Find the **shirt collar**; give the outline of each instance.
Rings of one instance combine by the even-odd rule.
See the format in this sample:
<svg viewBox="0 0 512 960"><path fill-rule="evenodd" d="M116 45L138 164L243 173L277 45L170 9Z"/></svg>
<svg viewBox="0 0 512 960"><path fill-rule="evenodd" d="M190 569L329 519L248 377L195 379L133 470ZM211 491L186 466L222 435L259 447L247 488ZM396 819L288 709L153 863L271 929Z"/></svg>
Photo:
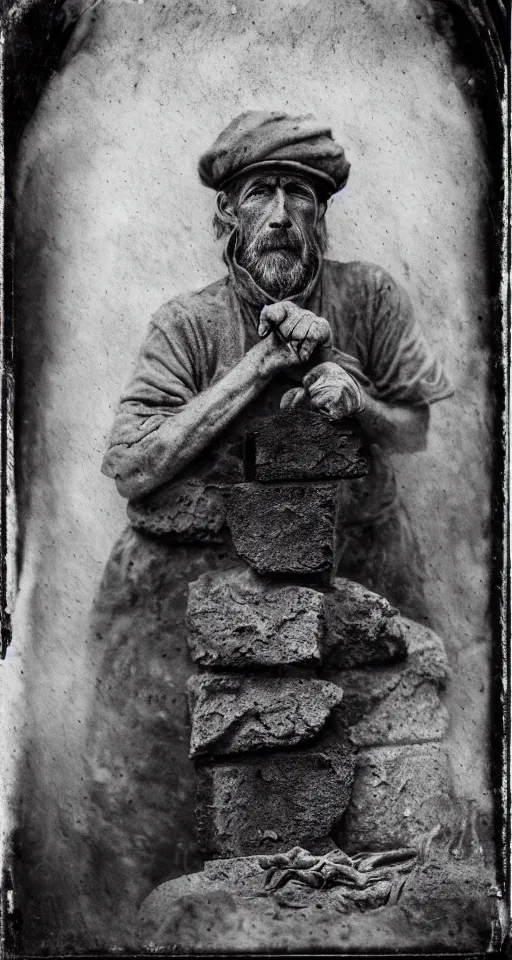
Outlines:
<svg viewBox="0 0 512 960"><path fill-rule="evenodd" d="M224 259L227 265L230 277L238 296L260 310L266 305L279 302L257 284L246 269L239 264L236 258L237 248L237 241L236 230L233 230L227 241L224 252ZM322 258L320 257L315 271L311 279L304 289L297 294L286 299L301 306L305 304L311 296L318 282L322 266Z"/></svg>

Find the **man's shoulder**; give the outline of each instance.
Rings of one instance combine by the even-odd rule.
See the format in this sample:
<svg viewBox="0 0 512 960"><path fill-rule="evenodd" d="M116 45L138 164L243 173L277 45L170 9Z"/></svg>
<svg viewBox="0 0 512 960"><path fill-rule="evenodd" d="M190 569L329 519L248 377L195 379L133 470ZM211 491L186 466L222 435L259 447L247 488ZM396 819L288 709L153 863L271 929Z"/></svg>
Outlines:
<svg viewBox="0 0 512 960"><path fill-rule="evenodd" d="M325 259L323 266L323 279L334 284L344 285L373 291L382 289L386 287L395 287L396 283L390 273L383 267L372 262L355 260L344 262Z"/></svg>
<svg viewBox="0 0 512 960"><path fill-rule="evenodd" d="M152 316L152 322L158 326L164 327L177 321L188 318L193 319L204 316L225 306L229 297L228 275L219 279L197 290L188 291L173 297L162 305Z"/></svg>

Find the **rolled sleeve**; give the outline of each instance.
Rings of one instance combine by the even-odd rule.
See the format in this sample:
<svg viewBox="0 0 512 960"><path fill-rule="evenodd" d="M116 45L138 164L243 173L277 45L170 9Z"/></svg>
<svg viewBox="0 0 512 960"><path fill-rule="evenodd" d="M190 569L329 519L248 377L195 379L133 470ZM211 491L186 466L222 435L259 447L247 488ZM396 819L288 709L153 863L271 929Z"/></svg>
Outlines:
<svg viewBox="0 0 512 960"><path fill-rule="evenodd" d="M102 473L115 479L131 472L132 463L139 468L142 459L146 470L151 471L152 450L158 457L159 449L158 430L168 417L178 414L181 408L198 392L196 382L193 339L189 325L178 309L172 310L167 307L165 329L161 326L162 311L155 315L150 324L147 335L140 349L133 373L119 403L102 465Z"/></svg>

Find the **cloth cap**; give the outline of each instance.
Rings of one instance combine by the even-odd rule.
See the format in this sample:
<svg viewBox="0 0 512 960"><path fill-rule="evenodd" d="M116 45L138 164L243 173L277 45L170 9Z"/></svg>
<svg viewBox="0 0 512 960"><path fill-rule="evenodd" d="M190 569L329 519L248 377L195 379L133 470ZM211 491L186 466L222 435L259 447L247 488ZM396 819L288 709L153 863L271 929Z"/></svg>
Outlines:
<svg viewBox="0 0 512 960"><path fill-rule="evenodd" d="M206 186L216 190L222 189L227 183L243 173L258 169L281 167L291 169L313 177L328 196L343 188L347 182L350 166L342 147L334 141L330 127L317 121L312 114L294 116L280 112L248 111L236 117L219 135L211 148L201 156L198 166L200 180Z"/></svg>

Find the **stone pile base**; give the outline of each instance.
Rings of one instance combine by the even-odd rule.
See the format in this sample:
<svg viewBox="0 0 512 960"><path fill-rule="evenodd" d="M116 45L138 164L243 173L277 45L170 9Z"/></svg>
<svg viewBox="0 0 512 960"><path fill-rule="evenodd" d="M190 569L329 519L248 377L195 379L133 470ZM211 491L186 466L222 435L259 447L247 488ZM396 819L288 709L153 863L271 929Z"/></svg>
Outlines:
<svg viewBox="0 0 512 960"><path fill-rule="evenodd" d="M337 578L329 588L271 580L246 569L238 568L204 575L190 585L187 611L188 649L201 671L188 682L191 723L190 755L196 763L198 782L198 844L206 857L245 856L300 844L317 853L331 848L333 839L348 853L361 849L378 850L414 845L449 816L452 802L449 763L442 741L449 719L439 697L449 673L443 643L432 631L400 616L385 599L350 581Z"/></svg>
<svg viewBox="0 0 512 960"><path fill-rule="evenodd" d="M347 912L340 905L339 891L334 888L326 891L311 891L309 899L298 909L282 906L274 896L263 896L265 874L258 865L258 857L215 861L206 864L204 872L187 876L162 885L147 898L140 911L135 933L141 952L161 953L268 953L314 951L344 953L483 953L490 944L496 905L492 895L493 877L480 860L462 862L445 856L442 851L435 851L430 859L407 876L398 903L362 912L357 907Z"/></svg>
<svg viewBox="0 0 512 960"><path fill-rule="evenodd" d="M226 522L239 560L230 568L205 572L188 585L186 634L192 669L187 685L190 720L190 752L197 779L196 838L206 862L205 872L170 882L151 895L143 910L156 946L198 950L300 949L391 950L461 947L460 933L471 932L470 948L489 942L488 903L483 893L482 864L457 871L446 856L441 867L420 860L454 815L449 762L442 742L449 722L441 695L449 674L443 642L430 630L400 615L384 598L336 574L348 526L354 522L349 482L368 473L369 461L355 424L332 424L319 415L298 412L256 419L238 441L228 445L210 485L182 486L165 509L132 508L131 521L153 533L180 538L217 538ZM380 878L349 908L339 889L301 889L301 908L282 914L283 905L265 889L257 855L284 854L299 846L316 855L326 854L336 846L347 855L411 848L419 853L402 902L390 901L388 878ZM425 920L415 927L414 912L423 893L436 907L442 922ZM359 912L371 907L371 919Z"/></svg>

